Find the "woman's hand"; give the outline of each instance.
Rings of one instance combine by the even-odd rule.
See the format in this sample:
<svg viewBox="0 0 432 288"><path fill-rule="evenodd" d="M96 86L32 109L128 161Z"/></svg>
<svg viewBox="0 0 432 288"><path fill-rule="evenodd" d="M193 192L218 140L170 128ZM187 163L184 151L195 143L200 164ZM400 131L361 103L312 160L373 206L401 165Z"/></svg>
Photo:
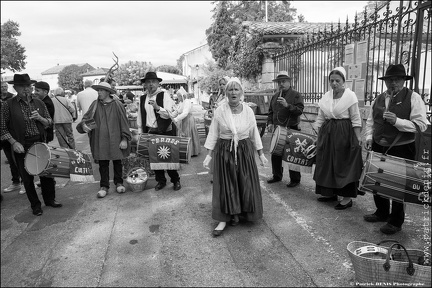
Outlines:
<svg viewBox="0 0 432 288"><path fill-rule="evenodd" d="M91 129L84 123L82 123L82 127L85 132L87 133L91 131Z"/></svg>
<svg viewBox="0 0 432 288"><path fill-rule="evenodd" d="M127 148L127 141L128 140L124 139L120 142L119 147L122 151L123 150Z"/></svg>
<svg viewBox="0 0 432 288"><path fill-rule="evenodd" d="M364 144L365 149L367 150L371 150L372 146L372 139L368 139L370 140L366 140L366 142Z"/></svg>
<svg viewBox="0 0 432 288"><path fill-rule="evenodd" d="M265 166L268 162L267 158L263 155L265 154L263 154L259 155L259 157L261 162L261 166L262 166L266 167Z"/></svg>
<svg viewBox="0 0 432 288"><path fill-rule="evenodd" d="M207 155L203 163L203 166L204 168L209 170L210 168L210 166L209 165L212 158L210 155Z"/></svg>

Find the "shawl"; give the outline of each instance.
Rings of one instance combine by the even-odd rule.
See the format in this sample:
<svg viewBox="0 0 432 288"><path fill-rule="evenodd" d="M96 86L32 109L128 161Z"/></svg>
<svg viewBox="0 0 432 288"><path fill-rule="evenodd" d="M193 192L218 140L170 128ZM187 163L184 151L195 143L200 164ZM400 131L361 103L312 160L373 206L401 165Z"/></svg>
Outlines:
<svg viewBox="0 0 432 288"><path fill-rule="evenodd" d="M319 107L323 112L326 115L330 118L337 118L337 116L341 114L354 104L359 102L358 101L356 94L347 87L344 92L337 104L333 108L333 90L327 91L318 103Z"/></svg>
<svg viewBox="0 0 432 288"><path fill-rule="evenodd" d="M233 118L233 115L228 103L225 103L217 109L215 115L215 120L224 125L230 129L232 133L232 139L230 151L234 148L235 156L235 161L237 165L237 153L238 141L241 140L239 135L249 135L250 129L254 129L254 121L247 121L247 125L239 127L239 131L238 132ZM255 118L253 111L247 104L241 103L243 106L243 111L246 113L248 120L250 117Z"/></svg>

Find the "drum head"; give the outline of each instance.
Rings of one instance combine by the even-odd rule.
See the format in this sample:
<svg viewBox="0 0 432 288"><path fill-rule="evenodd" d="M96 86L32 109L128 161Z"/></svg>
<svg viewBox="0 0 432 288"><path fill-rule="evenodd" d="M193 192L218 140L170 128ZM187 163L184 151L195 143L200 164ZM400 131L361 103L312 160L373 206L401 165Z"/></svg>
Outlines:
<svg viewBox="0 0 432 288"><path fill-rule="evenodd" d="M270 145L270 153L272 153L277 145L279 140L280 132L280 126L277 126L273 133Z"/></svg>
<svg viewBox="0 0 432 288"><path fill-rule="evenodd" d="M49 148L46 144L42 143L36 143L30 147L26 154L24 162L25 168L30 175L38 175L44 171L48 166L50 162L50 152Z"/></svg>

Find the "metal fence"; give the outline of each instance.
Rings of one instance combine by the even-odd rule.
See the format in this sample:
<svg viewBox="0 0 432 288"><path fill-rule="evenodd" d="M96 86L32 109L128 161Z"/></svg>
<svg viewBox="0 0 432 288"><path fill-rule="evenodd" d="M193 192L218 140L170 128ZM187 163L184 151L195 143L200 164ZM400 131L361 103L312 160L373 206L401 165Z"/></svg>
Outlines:
<svg viewBox="0 0 432 288"><path fill-rule="evenodd" d="M318 101L329 88L327 77L332 69L339 66L346 66L346 50L349 44L362 42L366 52L366 60L364 64L364 95L357 95L368 106L374 98L386 89L384 83L376 78L384 75L385 71L389 64L402 63L405 67L408 74L414 76L414 80L407 81L406 86L412 89L421 95L427 106L429 122L431 107L430 98L431 80L431 1L388 1L384 8L377 7L371 12L364 11L361 17L356 16L353 23L349 23L348 18L345 24L340 23L323 27L323 31L315 31L292 43L279 53L274 56L275 71L287 70L293 76L293 86L304 95L305 102L313 103Z"/></svg>

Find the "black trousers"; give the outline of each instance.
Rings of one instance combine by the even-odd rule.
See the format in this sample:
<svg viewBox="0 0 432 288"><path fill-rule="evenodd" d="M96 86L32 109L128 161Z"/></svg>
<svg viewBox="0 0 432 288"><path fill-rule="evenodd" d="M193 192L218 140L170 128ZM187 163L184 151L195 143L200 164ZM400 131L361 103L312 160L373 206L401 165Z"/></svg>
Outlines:
<svg viewBox="0 0 432 288"><path fill-rule="evenodd" d="M100 187L105 187L109 189L110 186L109 181L109 164L110 160L99 160L98 162L99 166L99 170L101 177L100 183ZM119 184L123 184L122 171L122 161L120 160L112 160L113 164L114 174L114 183L115 185Z"/></svg>
<svg viewBox="0 0 432 288"><path fill-rule="evenodd" d="M9 141L1 141L1 147L3 150L9 164L11 174L12 178L12 183L15 184L20 184L20 176L18 168L13 157L11 143L10 145Z"/></svg>
<svg viewBox="0 0 432 288"><path fill-rule="evenodd" d="M41 203L38 197L35 187L34 180L34 176L29 174L25 168L25 163L24 161L26 153L19 153L14 152L14 155L16 162L17 167L25 188L27 197L30 202L32 209L41 208ZM54 178L48 177L40 177L42 194L43 199L45 204L46 204L55 200L55 182ZM25 151L27 152L30 147L36 142L41 142L39 137L33 137L25 140L24 147Z"/></svg>
<svg viewBox="0 0 432 288"><path fill-rule="evenodd" d="M404 208L404 203L397 201L392 201L392 206L390 212L390 199L382 197L378 195L374 195L374 201L377 208L376 212L374 214L381 218L385 218L389 217L388 223L392 225L397 227L401 227L404 222L405 215ZM396 146L392 147L387 153L389 155L414 160L416 155L415 142L404 145ZM373 142L372 146L372 150L375 152L383 153L387 151L388 147L385 147Z"/></svg>
<svg viewBox="0 0 432 288"><path fill-rule="evenodd" d="M167 180L165 176L165 170L154 170L155 174L155 180L159 183L166 184ZM177 170L166 170L170 178L172 183L180 182L180 178L178 173ZM150 134L164 135L175 136L174 131L175 130L172 130L164 132L155 131L150 129L148 132ZM171 125L174 126L176 125Z"/></svg>
<svg viewBox="0 0 432 288"><path fill-rule="evenodd" d="M271 156L273 178L278 180L282 180L283 177L282 156L278 156L273 154ZM290 181L292 182L299 183L301 179L301 175L300 172L289 170ZM298 126L291 126L290 129L298 130L299 132Z"/></svg>

